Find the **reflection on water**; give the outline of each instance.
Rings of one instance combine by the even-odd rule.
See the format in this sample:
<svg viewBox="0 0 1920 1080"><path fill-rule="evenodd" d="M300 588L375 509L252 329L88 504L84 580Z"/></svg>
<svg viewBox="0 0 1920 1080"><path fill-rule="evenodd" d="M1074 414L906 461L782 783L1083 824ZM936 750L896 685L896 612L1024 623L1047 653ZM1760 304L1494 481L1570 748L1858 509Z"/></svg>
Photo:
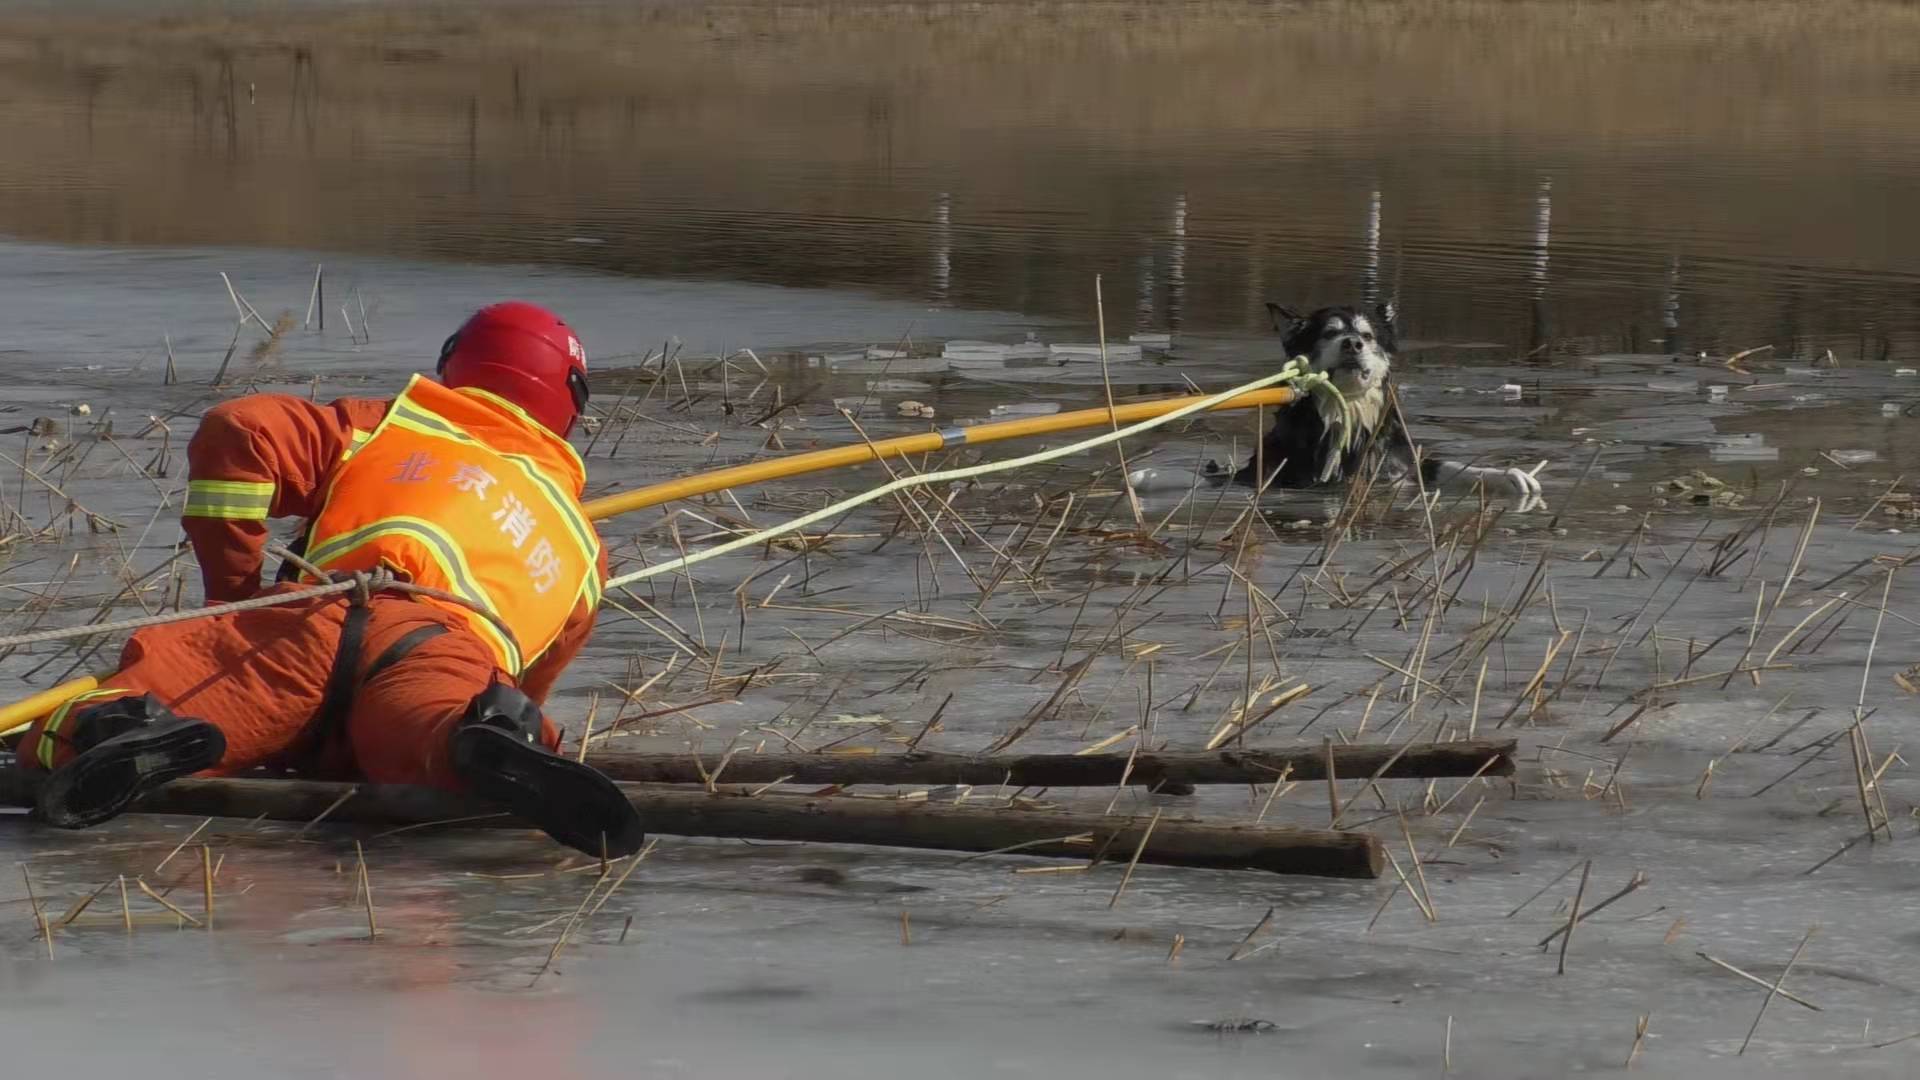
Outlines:
<svg viewBox="0 0 1920 1080"><path fill-rule="evenodd" d="M155 13L169 4L0 5L0 231L62 241L299 246L454 259L557 263L621 273L854 287L925 302L1086 319L1093 275L1103 274L1110 313L1148 330L1251 331L1264 325L1260 304L1396 299L1416 339L1500 341L1518 353L1739 348L1771 341L1782 351L1878 361L1920 352L1920 215L1903 211L1920 158L1920 11L1900 5L1670 2L1611 5L1356 2L1284 6L1227 2L705 5L379 7L322 1Z"/></svg>

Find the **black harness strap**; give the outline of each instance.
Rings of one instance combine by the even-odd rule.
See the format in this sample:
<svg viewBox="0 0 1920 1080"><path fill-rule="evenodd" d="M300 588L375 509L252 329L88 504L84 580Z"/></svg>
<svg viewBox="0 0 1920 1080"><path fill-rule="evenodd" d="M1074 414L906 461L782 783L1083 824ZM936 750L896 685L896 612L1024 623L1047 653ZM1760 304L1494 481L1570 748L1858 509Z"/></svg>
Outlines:
<svg viewBox="0 0 1920 1080"><path fill-rule="evenodd" d="M368 682L398 662L423 643L448 632L447 626L431 623L419 627L396 639L373 663L366 671L363 682Z"/></svg>
<svg viewBox="0 0 1920 1080"><path fill-rule="evenodd" d="M321 703L310 726L312 745L317 748L327 746L342 734L353 700L361 685L397 664L421 644L447 632L447 627L439 624L427 624L406 633L387 647L361 677L358 671L371 609L365 600L357 596L350 603Z"/></svg>
<svg viewBox="0 0 1920 1080"><path fill-rule="evenodd" d="M366 625L370 617L370 607L363 596L356 596L351 602L343 623L341 633L320 705L310 726L312 744L317 748L330 744L342 730L359 682L358 669L364 642Z"/></svg>

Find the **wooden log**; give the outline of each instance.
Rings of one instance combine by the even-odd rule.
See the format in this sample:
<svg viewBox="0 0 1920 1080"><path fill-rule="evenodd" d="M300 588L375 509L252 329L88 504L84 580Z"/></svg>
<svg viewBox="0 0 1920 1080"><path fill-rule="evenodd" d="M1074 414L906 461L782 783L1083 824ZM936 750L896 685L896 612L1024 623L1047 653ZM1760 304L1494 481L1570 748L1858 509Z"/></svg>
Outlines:
<svg viewBox="0 0 1920 1080"><path fill-rule="evenodd" d="M1319 746L1275 749L1144 753L1135 756L1129 773L1127 754L982 756L923 751L861 755L845 754L736 753L719 773L721 781L759 785L780 780L795 784L968 785L1011 785L1017 787L1114 787L1125 775L1130 784L1159 788L1214 784L1265 784L1286 773L1291 780L1308 781L1326 778L1326 751ZM1424 778L1512 774L1516 741L1481 739L1403 747L1385 744L1356 744L1332 748L1336 775L1343 779L1365 779L1390 762L1382 778ZM678 784L705 783L705 774L721 766L718 757L697 761L689 755L590 750L589 762L617 781Z"/></svg>
<svg viewBox="0 0 1920 1080"><path fill-rule="evenodd" d="M1085 860L1098 851L1121 861L1139 845L1148 820L1071 811L1006 809L904 800L862 799L773 794L749 796L744 788L724 788L716 793L639 785L623 785L651 834L853 844L991 853L1020 845L1020 855ZM439 823L491 826L525 827L486 805L460 795L421 788L361 785L342 801L352 785L285 779L186 779L149 793L135 808L141 812L308 822L327 811L327 822L394 826ZM1383 868L1382 848L1372 834L1265 825L1228 825L1162 818L1152 830L1138 861L1164 865L1354 878L1378 878ZM0 769L0 804L31 805L33 774Z"/></svg>

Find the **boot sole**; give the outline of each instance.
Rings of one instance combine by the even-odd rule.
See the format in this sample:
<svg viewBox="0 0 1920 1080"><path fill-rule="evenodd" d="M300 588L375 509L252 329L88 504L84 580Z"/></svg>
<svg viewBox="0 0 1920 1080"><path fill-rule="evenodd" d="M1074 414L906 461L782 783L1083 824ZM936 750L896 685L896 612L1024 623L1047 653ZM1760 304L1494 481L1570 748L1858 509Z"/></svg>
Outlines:
<svg viewBox="0 0 1920 1080"><path fill-rule="evenodd" d="M104 741L49 775L36 800L37 813L43 822L61 828L86 828L116 817L141 796L162 785L216 765L225 754L226 741L219 729L198 720L162 725L163 730L135 730Z"/></svg>
<svg viewBox="0 0 1920 1080"><path fill-rule="evenodd" d="M474 725L457 731L453 738L454 769L469 784L472 794L492 803L503 805L517 816L539 827L557 841L586 854L622 857L638 852L646 837L637 810L613 782L593 768L526 743L503 729Z"/></svg>

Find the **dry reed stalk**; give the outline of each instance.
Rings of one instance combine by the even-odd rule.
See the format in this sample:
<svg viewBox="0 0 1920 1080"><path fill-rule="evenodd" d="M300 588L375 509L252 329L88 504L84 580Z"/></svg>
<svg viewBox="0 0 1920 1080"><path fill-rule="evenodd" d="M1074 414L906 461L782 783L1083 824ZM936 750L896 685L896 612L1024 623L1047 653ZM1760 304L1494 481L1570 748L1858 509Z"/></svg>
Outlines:
<svg viewBox="0 0 1920 1080"><path fill-rule="evenodd" d="M141 891L164 906L177 917L196 927L203 927L203 923L183 910L147 885L144 879L136 878L136 885Z"/></svg>
<svg viewBox="0 0 1920 1080"><path fill-rule="evenodd" d="M1763 664L1770 664L1778 655L1807 625L1825 613L1834 606L1844 601L1845 594L1831 599L1807 615L1776 643L1763 660Z"/></svg>
<svg viewBox="0 0 1920 1080"><path fill-rule="evenodd" d="M1175 933L1168 953L1165 960L1166 965L1172 965L1177 961L1184 948L1186 940L1183 934Z"/></svg>
<svg viewBox="0 0 1920 1080"><path fill-rule="evenodd" d="M1389 864L1394 871L1401 884L1420 909L1427 922L1432 923L1437 921L1432 909L1408 878L1391 849L1383 849Z"/></svg>
<svg viewBox="0 0 1920 1080"><path fill-rule="evenodd" d="M1115 907L1127 887L1141 857L1160 818L1162 811L1156 807L1153 817L1144 831L1128 864L1122 878L1108 904L1109 911Z"/></svg>
<svg viewBox="0 0 1920 1080"><path fill-rule="evenodd" d="M1635 1068L1636 1062L1642 1051L1649 1027L1651 1013L1638 1016L1634 1041L1628 1057L1622 1067L1629 1070Z"/></svg>
<svg viewBox="0 0 1920 1080"><path fill-rule="evenodd" d="M1856 789L1866 825L1869 842L1875 842L1880 828L1886 828L1891 839L1890 825L1883 814L1876 814L1873 785L1868 778L1868 771L1871 767L1870 752L1863 747L1864 735L1861 724L1857 722L1847 729L1848 743L1853 759Z"/></svg>
<svg viewBox="0 0 1920 1080"><path fill-rule="evenodd" d="M122 902L122 915L125 932L130 936L133 932L133 922L129 898L126 886L124 875L118 875L119 890Z"/></svg>
<svg viewBox="0 0 1920 1080"><path fill-rule="evenodd" d="M1235 947L1226 959L1230 961L1239 959L1242 951L1254 938L1268 928L1273 921L1276 908L1271 905L1263 916Z"/></svg>
<svg viewBox="0 0 1920 1080"><path fill-rule="evenodd" d="M1379 905L1365 928L1365 932L1370 934L1374 927L1392 902L1406 887L1403 883L1397 882L1391 886L1386 896Z"/></svg>
<svg viewBox="0 0 1920 1080"><path fill-rule="evenodd" d="M1892 580L1897 567L1889 567L1886 572L1879 612L1863 665L1863 672L1855 709L1855 722L1851 730L1857 749L1857 778L1863 810L1868 828L1869 841L1873 842L1876 829L1884 826L1891 841L1892 833L1883 798L1879 800L1881 822L1876 826L1873 811L1875 800L1869 796L1878 793L1877 785L1870 786L1865 774L1872 766L1871 752L1867 745L1864 724L1865 698L1873 660L1886 615Z"/></svg>
<svg viewBox="0 0 1920 1080"><path fill-rule="evenodd" d="M1452 1069L1451 1051L1454 1023L1454 1016L1450 1015L1446 1018L1445 1033L1445 1038L1443 1046L1443 1073L1450 1074Z"/></svg>
<svg viewBox="0 0 1920 1080"><path fill-rule="evenodd" d="M1457 790L1431 812L1430 817L1442 813L1483 774L1501 760L1499 754L1491 757L1462 783L1461 787Z"/></svg>
<svg viewBox="0 0 1920 1080"><path fill-rule="evenodd" d="M371 893L370 877L364 857L363 845L356 839L357 872L358 884L357 890L363 898L369 931L369 940L377 939L378 935L374 903Z"/></svg>
<svg viewBox="0 0 1920 1080"><path fill-rule="evenodd" d="M1737 1056L1744 1054L1758 1028L1771 1001L1781 992L1781 987L1797 962L1806 945L1817 930L1816 925L1810 927L1799 943L1779 977L1771 986L1740 1048L1737 1052Z"/></svg>
<svg viewBox="0 0 1920 1080"><path fill-rule="evenodd" d="M1578 922L1585 921L1619 900L1635 892L1651 880L1642 872L1636 871L1626 886L1578 915ZM1554 940L1569 932L1571 922L1568 927L1562 927L1555 930L1536 944L1543 952Z"/></svg>
<svg viewBox="0 0 1920 1080"><path fill-rule="evenodd" d="M1260 825L1276 800L1298 784L1286 781L1292 770L1292 764L1290 761L1275 780L1270 791L1269 795L1256 819L1255 824Z"/></svg>
<svg viewBox="0 0 1920 1080"><path fill-rule="evenodd" d="M94 901L109 888L116 884L112 879L104 882L92 892L78 901L62 916L57 925L63 927L70 924L89 908Z"/></svg>
<svg viewBox="0 0 1920 1080"><path fill-rule="evenodd" d="M590 693L588 709L584 719L584 728L581 738L577 758L578 763L584 764L592 735L594 720L596 719L599 706L599 696L597 691Z"/></svg>
<svg viewBox="0 0 1920 1080"><path fill-rule="evenodd" d="M1485 800L1484 796L1478 800L1451 834L1445 846L1450 849L1455 845L1468 826L1480 807L1484 804Z"/></svg>
<svg viewBox="0 0 1920 1080"><path fill-rule="evenodd" d="M1409 853L1425 904L1423 905L1428 914L1430 922L1436 921L1435 911L1431 898L1430 887L1425 877L1422 861L1415 845L1404 813L1399 813L1398 818L1404 840L1409 849Z"/></svg>
<svg viewBox="0 0 1920 1080"><path fill-rule="evenodd" d="M1567 955L1573 935L1573 930L1581 919L1580 907L1590 874L1591 860L1587 860L1582 870L1581 878L1577 888L1569 918L1562 937L1556 974L1564 976Z"/></svg>
<svg viewBox="0 0 1920 1080"><path fill-rule="evenodd" d="M639 865L645 861L658 844L658 839L650 838L639 853L633 856L628 865L619 878L612 883L591 910L586 913L586 918L590 920L599 913L615 892L621 888Z"/></svg>
<svg viewBox="0 0 1920 1080"><path fill-rule="evenodd" d="M53 933L48 921L42 910L31 881L28 863L22 862L20 866L32 917L34 921L39 935L45 940L48 959L53 960L54 956Z"/></svg>
<svg viewBox="0 0 1920 1080"><path fill-rule="evenodd" d="M1338 795L1337 778L1333 748L1333 739L1329 736L1323 736L1324 768L1329 802L1330 828L1336 827L1341 813L1341 802Z"/></svg>
<svg viewBox="0 0 1920 1080"><path fill-rule="evenodd" d="M1242 742L1246 731L1263 722L1280 710L1312 692L1314 688L1308 684L1302 683L1276 695L1261 712L1250 717L1244 715L1239 721L1230 721L1214 734L1204 748L1213 751L1228 741ZM1255 691L1253 696L1257 696L1262 691Z"/></svg>
<svg viewBox="0 0 1920 1080"><path fill-rule="evenodd" d="M213 822L213 818L209 817L198 826L184 839L156 866L152 872L158 874L182 850Z"/></svg>
<svg viewBox="0 0 1920 1080"><path fill-rule="evenodd" d="M1724 691L1730 684L1735 675L1739 674L1752 654L1757 639L1763 628L1762 610L1765 606L1767 582L1761 580L1755 601L1754 611L1749 623L1749 639L1741 657L1737 660L1720 686ZM1686 666L1680 673L1683 677L1691 666L1694 659L1690 656ZM1751 677L1758 685L1758 673L1753 673ZM1721 639L1716 640L1715 645L1727 635L1723 635ZM1775 607L1779 606L1776 594ZM1771 614L1771 609L1768 609L1768 618Z"/></svg>
<svg viewBox="0 0 1920 1080"><path fill-rule="evenodd" d="M1848 532L1855 531L1872 516L1875 511L1895 492L1904 478L1904 474L1899 474L1895 479L1853 524L1849 527Z"/></svg>
<svg viewBox="0 0 1920 1080"><path fill-rule="evenodd" d="M1577 861L1544 885L1527 899L1506 914L1504 918L1512 918L1563 879L1582 866L1581 861Z"/></svg>
<svg viewBox="0 0 1920 1080"><path fill-rule="evenodd" d="M313 828L323 821L342 805L358 793L358 786L349 788L317 816L303 825L301 829L296 832L292 839L297 841L303 837Z"/></svg>
<svg viewBox="0 0 1920 1080"><path fill-rule="evenodd" d="M1759 986L1769 988L1773 986L1768 981L1745 971L1731 964L1713 957L1702 951L1696 951L1696 955L1702 959ZM1781 988L1779 996L1802 1006L1812 1011L1825 1011L1820 1007Z"/></svg>
<svg viewBox="0 0 1920 1080"><path fill-rule="evenodd" d="M1572 631L1559 631L1559 637L1547 647L1540 666L1518 694L1514 703L1496 724L1496 728L1502 728L1527 699L1535 694L1542 684L1555 657L1573 636Z"/></svg>
<svg viewBox="0 0 1920 1080"><path fill-rule="evenodd" d="M900 945L909 947L912 943L910 923L910 912L903 908L900 913L899 921L900 931Z"/></svg>
<svg viewBox="0 0 1920 1080"><path fill-rule="evenodd" d="M1426 679L1402 666L1394 664L1370 653L1364 653L1365 658L1403 676L1416 691L1423 686L1457 704L1461 703L1459 698L1434 682ZM1433 621L1429 619L1426 625L1430 629Z"/></svg>
<svg viewBox="0 0 1920 1080"><path fill-rule="evenodd" d="M1126 791L1144 736L1137 726L1132 729L1135 733L1135 739L1110 802L1102 815L1112 815L1120 798Z"/></svg>
<svg viewBox="0 0 1920 1080"><path fill-rule="evenodd" d="M574 927L580 920L588 904L594 899L602 879L596 878L590 884L589 889L579 905L571 915L558 938L550 949L541 966L535 973L527 985L529 989L534 987L551 966L558 953L568 939Z"/></svg>
<svg viewBox="0 0 1920 1080"><path fill-rule="evenodd" d="M203 904L203 908L207 929L213 929L215 893L214 886L214 870L210 847L202 844Z"/></svg>

